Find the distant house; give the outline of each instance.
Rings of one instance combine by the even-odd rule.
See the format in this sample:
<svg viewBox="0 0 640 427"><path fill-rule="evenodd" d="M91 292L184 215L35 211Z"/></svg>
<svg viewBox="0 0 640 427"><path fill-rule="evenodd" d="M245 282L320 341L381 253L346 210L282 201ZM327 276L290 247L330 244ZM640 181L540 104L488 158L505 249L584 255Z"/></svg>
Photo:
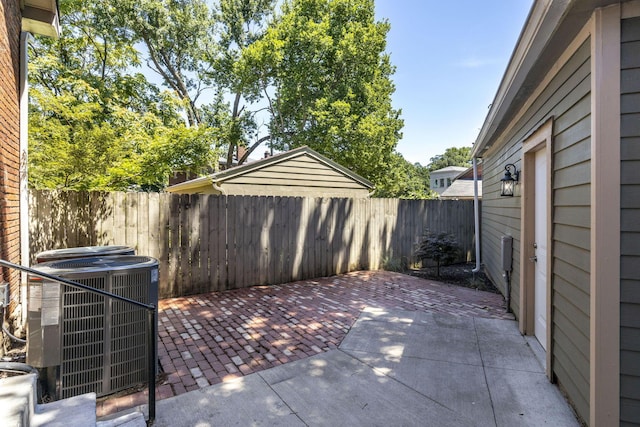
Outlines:
<svg viewBox="0 0 640 427"><path fill-rule="evenodd" d="M510 305L517 318L521 332L536 338L546 356L547 377L560 386L584 422L591 426L640 425L640 1L595 0L591 1L535 0L472 152L473 157L482 159L484 169L481 237L482 259L487 274L510 300ZM503 235L513 237L513 262L511 274L504 276L501 243ZM514 193L500 190L510 176L517 179Z"/></svg>
<svg viewBox="0 0 640 427"><path fill-rule="evenodd" d="M305 146L256 161L181 183L170 186L165 190L172 193L191 194L213 194L236 195L328 197L368 197L374 188L371 182Z"/></svg>
<svg viewBox="0 0 640 427"><path fill-rule="evenodd" d="M474 199L475 192L474 191L474 179L473 168L469 168L458 175L453 181L450 186L441 193L439 198L446 200L470 200ZM480 163L477 167L478 189L478 197L482 199L482 164Z"/></svg>
<svg viewBox="0 0 640 427"><path fill-rule="evenodd" d="M466 167L450 166L431 172L430 175L430 185L431 189L440 195L451 185L453 181L458 175L467 170Z"/></svg>

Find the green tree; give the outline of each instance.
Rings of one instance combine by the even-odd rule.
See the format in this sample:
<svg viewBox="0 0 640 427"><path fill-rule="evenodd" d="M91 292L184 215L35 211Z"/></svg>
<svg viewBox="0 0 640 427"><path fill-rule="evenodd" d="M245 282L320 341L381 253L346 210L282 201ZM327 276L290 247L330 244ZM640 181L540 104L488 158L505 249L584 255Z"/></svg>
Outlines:
<svg viewBox="0 0 640 427"><path fill-rule="evenodd" d="M189 137L179 113L180 101L170 93L160 91L148 82L141 73L131 73L131 67L139 63L138 53L112 20L116 14L110 1L102 0L87 2L69 0L61 4L62 33L59 39L37 38L30 45L30 78L31 84L29 122L29 185L38 188L58 188L84 190L101 189L158 188L166 181L166 164L181 164L185 167L198 167L210 161L210 150L192 150L190 157L173 151L173 158L158 158L159 163L151 164L142 172L130 166L135 159L142 159L158 150L168 135ZM199 141L198 135L191 135L195 141ZM156 171L164 171L161 177Z"/></svg>
<svg viewBox="0 0 640 427"><path fill-rule="evenodd" d="M404 122L399 118L400 112L391 107L391 96L395 89L390 77L395 72L385 51L389 23L375 21L373 0L292 0L283 2L282 13L267 30L263 38L251 44L244 52L240 72L260 80L270 115L270 144L277 149L284 150L306 145L362 175L378 185L383 185L398 163L393 154Z"/></svg>
<svg viewBox="0 0 640 427"><path fill-rule="evenodd" d="M261 80L255 76L261 75L260 70L251 70L243 69L240 63L244 51L263 36L274 13L275 0L219 0L219 5L215 18L220 31L220 55L209 59L215 66L217 81L220 92L227 93L233 98L232 104L228 106L229 112L224 119L216 122L222 128L226 129L224 141L227 147L227 164L231 164L235 153L239 164L245 162L250 154L262 143L270 138L269 136L258 137L255 113L263 108L257 105L263 98ZM239 156L238 146L246 147L244 156Z"/></svg>
<svg viewBox="0 0 640 427"><path fill-rule="evenodd" d="M404 159L400 153L394 153L386 179L377 185L375 190L374 197L396 198L407 199L428 199L437 197L437 193L430 190L429 183L429 170L418 163L412 164Z"/></svg>
<svg viewBox="0 0 640 427"><path fill-rule="evenodd" d="M452 147L446 149L444 154L434 156L430 160L430 162L427 167L430 172L450 166L458 166L467 167L471 166L471 147L459 147L461 148Z"/></svg>
<svg viewBox="0 0 640 427"><path fill-rule="evenodd" d="M212 64L205 60L218 52L218 46L215 42L215 22L205 0L112 0L114 7L114 21L123 31L125 36L132 41L141 41L147 49L147 65L162 78L163 84L172 90L182 101L190 126L197 126L202 121L197 104L201 95L212 83Z"/></svg>

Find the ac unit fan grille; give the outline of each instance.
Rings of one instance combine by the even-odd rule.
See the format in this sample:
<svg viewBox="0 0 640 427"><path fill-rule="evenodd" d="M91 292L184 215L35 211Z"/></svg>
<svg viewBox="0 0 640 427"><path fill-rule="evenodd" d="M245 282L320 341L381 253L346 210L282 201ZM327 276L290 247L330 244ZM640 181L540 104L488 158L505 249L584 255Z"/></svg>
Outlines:
<svg viewBox="0 0 640 427"><path fill-rule="evenodd" d="M60 369L60 397L65 398L89 392L94 392L99 395L103 394L104 373L103 372L105 348L105 306L104 297L63 285L62 304L62 363ZM105 290L106 276L83 279L77 279L78 282L97 289Z"/></svg>
<svg viewBox="0 0 640 427"><path fill-rule="evenodd" d="M93 391L100 396L126 389L147 381L148 371L147 327L147 314L145 310L120 301L110 299L63 285L61 299L62 323L61 327L62 361L59 380L58 397L65 398ZM80 274L74 272L70 279L97 289L101 289L139 302L157 304L157 283L152 280L151 268L112 270L106 268L102 271L93 271ZM140 261L148 261L150 258L130 256ZM62 267L66 269L69 265L69 261L61 261ZM83 264L79 258L78 264Z"/></svg>

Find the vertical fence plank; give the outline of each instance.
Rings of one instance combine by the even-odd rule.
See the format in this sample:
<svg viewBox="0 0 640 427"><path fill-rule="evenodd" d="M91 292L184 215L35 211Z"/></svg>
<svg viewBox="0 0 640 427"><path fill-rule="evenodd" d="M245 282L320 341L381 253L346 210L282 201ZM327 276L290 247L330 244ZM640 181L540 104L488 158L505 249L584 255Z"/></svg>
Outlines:
<svg viewBox="0 0 640 427"><path fill-rule="evenodd" d="M226 270L227 266L226 245L227 234L226 225L226 196L209 196L209 215L210 219L209 230L209 242L210 264L211 273L210 273L212 285L211 290L219 291L226 289Z"/></svg>
<svg viewBox="0 0 640 427"><path fill-rule="evenodd" d="M244 255L243 261L244 279L243 287L251 286L257 284L258 280L258 248L259 224L260 220L257 216L256 210L259 200L259 196L247 196L244 200L246 204L245 210L246 214L245 218L246 222L245 230L248 231L244 236L244 245L243 249Z"/></svg>
<svg viewBox="0 0 640 427"><path fill-rule="evenodd" d="M206 195L201 195L200 198L199 221L199 234L200 242L199 251L200 249L199 265L200 269L199 274L199 289L203 292L211 292L210 267L209 261L210 259L209 231L210 213L209 203L211 202L211 197Z"/></svg>
<svg viewBox="0 0 640 427"><path fill-rule="evenodd" d="M227 196L227 234L228 238L227 243L227 279L228 289L236 289L237 279L236 265L238 261L238 251L236 241L239 230L238 223L240 213L237 205L238 198L235 196Z"/></svg>
<svg viewBox="0 0 640 427"><path fill-rule="evenodd" d="M149 198L149 194L140 192L131 194L133 200L136 200L136 230L136 238L137 254L149 256L149 242L150 234L149 223L150 217Z"/></svg>
<svg viewBox="0 0 640 427"><path fill-rule="evenodd" d="M157 206L158 212L157 216L158 220L157 239L154 244L159 262L159 280L160 294L163 298L170 294L169 289L169 241L169 231L170 205L170 194L159 194L157 200Z"/></svg>
<svg viewBox="0 0 640 427"><path fill-rule="evenodd" d="M169 254L168 283L168 289L171 295L178 296L179 283L178 276L179 272L180 252L180 195L170 194L168 202L170 207L168 232Z"/></svg>
<svg viewBox="0 0 640 427"><path fill-rule="evenodd" d="M159 199L159 193L146 193L147 219L148 222L146 226L147 233L146 250L146 254L151 257L158 259L160 262L160 252L158 243L160 240L159 232L160 233Z"/></svg>
<svg viewBox="0 0 640 427"><path fill-rule="evenodd" d="M137 238L138 236L137 229L138 225L137 210L137 193L125 193L125 213L126 217L125 226L125 244L132 247L139 253Z"/></svg>
<svg viewBox="0 0 640 427"><path fill-rule="evenodd" d="M219 196L218 212L219 228L221 237L218 241L218 250L219 268L218 272L219 276L219 282L223 289L229 289L229 225L228 196Z"/></svg>
<svg viewBox="0 0 640 427"><path fill-rule="evenodd" d="M115 193L101 193L100 196L99 226L101 242L102 245L116 245L114 232L115 228L114 219L116 217L115 208Z"/></svg>
<svg viewBox="0 0 640 427"><path fill-rule="evenodd" d="M204 292L201 279L201 268L200 264L201 260L200 245L200 225L201 195L194 194L189 196L188 223L188 270L189 274L187 284L187 293L200 293Z"/></svg>
<svg viewBox="0 0 640 427"><path fill-rule="evenodd" d="M179 280L178 285L181 293L186 295L190 287L190 249L189 245L190 231L191 226L190 221L191 206L190 205L190 195L180 195L180 255L179 272L178 276Z"/></svg>
<svg viewBox="0 0 640 427"><path fill-rule="evenodd" d="M126 225L126 203L124 193L118 192L114 194L114 207L113 236L115 245L125 245L126 243L125 231Z"/></svg>

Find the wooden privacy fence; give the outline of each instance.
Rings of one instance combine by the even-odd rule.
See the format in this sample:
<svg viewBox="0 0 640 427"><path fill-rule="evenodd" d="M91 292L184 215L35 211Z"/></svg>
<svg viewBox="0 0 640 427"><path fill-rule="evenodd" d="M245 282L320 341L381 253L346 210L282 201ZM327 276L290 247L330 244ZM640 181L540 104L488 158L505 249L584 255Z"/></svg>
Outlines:
<svg viewBox="0 0 640 427"><path fill-rule="evenodd" d="M137 254L157 258L160 262L160 296L164 298L259 285L284 283L297 280L328 276L361 269L379 269L391 264L411 265L416 262L413 253L425 229L448 232L456 236L463 250L462 260L471 260L474 249L473 201L272 197L158 194L151 193L32 191L30 197L30 250L32 262L39 251L68 247L102 245L126 245L134 248Z"/></svg>

